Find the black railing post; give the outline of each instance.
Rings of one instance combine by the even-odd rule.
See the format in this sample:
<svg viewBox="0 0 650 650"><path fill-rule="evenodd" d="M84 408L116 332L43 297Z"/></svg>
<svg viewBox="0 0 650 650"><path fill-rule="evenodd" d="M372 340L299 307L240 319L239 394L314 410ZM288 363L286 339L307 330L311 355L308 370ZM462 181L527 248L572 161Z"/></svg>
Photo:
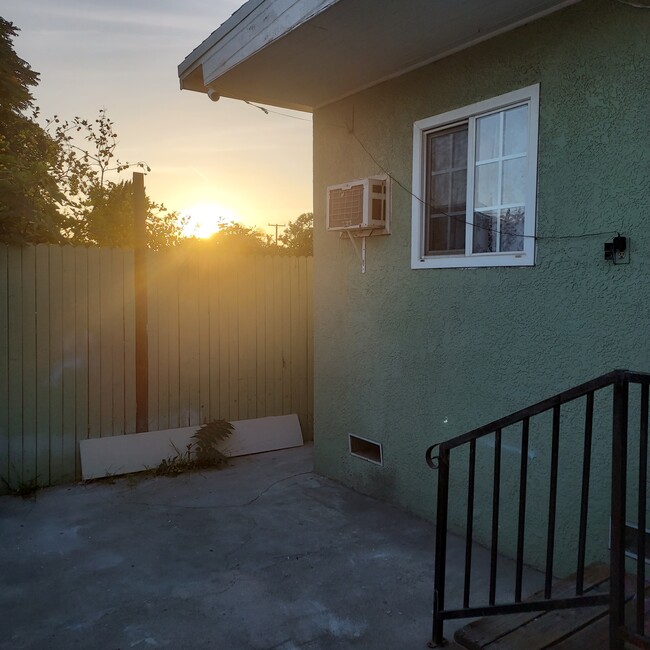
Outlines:
<svg viewBox="0 0 650 650"><path fill-rule="evenodd" d="M629 385L626 375L622 375L614 382L613 398L612 461L611 492L611 540L610 563L610 609L609 632L610 650L623 650L622 630L625 622L625 595L624 591L625 563L624 531L626 515L626 482L628 414Z"/></svg>
<svg viewBox="0 0 650 650"><path fill-rule="evenodd" d="M446 547L447 541L447 521L449 478L449 457L450 453L448 449L441 447L439 452L438 463L438 482L436 527L435 564L432 639L429 647L438 647L444 644L443 628L444 624L443 619L438 617L439 612L444 611L445 597Z"/></svg>

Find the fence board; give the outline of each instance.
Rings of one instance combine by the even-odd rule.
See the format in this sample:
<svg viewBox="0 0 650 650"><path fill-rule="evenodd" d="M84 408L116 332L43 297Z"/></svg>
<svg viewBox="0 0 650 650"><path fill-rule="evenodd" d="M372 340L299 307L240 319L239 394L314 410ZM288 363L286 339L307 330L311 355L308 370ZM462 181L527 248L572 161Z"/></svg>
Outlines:
<svg viewBox="0 0 650 650"><path fill-rule="evenodd" d="M125 391L124 358L125 325L124 320L124 250L111 250L111 281L109 298L110 304L110 329L112 341L111 350L111 368L112 418L112 435L123 435L125 431Z"/></svg>
<svg viewBox="0 0 650 650"><path fill-rule="evenodd" d="M136 370L135 337L135 271L134 252L130 250L125 250L123 262L124 276L124 289L123 312L124 334L123 355L124 363L124 433L134 433L136 429ZM151 328L149 328L149 337L151 334ZM151 381L151 371L148 379Z"/></svg>
<svg viewBox="0 0 650 650"><path fill-rule="evenodd" d="M87 264L88 274L87 281L88 293L87 297L88 307L88 438L97 438L101 436L101 300L101 251L96 248L88 248L87 253Z"/></svg>
<svg viewBox="0 0 650 650"><path fill-rule="evenodd" d="M307 404L307 428L309 435L313 437L314 390L314 358L313 335L314 328L313 319L313 258L307 258L307 314L306 318L307 344L307 367L308 381Z"/></svg>
<svg viewBox="0 0 650 650"><path fill-rule="evenodd" d="M49 246L40 244L36 247L35 272L36 348L36 474L39 485L50 485L50 479L50 325L49 256ZM0 364L2 354L0 350Z"/></svg>
<svg viewBox="0 0 650 650"><path fill-rule="evenodd" d="M75 328L75 386L76 390L75 417L75 477L81 476L81 469L79 451L79 441L87 439L89 434L88 417L88 403L89 399L88 370L88 249L80 247L72 250L75 260Z"/></svg>
<svg viewBox="0 0 650 650"><path fill-rule="evenodd" d="M78 443L83 439L135 431L135 318L132 251L42 245L34 248L0 247L0 474L15 485L37 477L42 485L79 478ZM209 250L149 253L149 429L195 426L214 418L243 419L297 412L306 438L311 436L312 417L311 259L238 257Z"/></svg>
<svg viewBox="0 0 650 650"><path fill-rule="evenodd" d="M62 481L64 474L63 447L63 363L64 359L63 344L62 283L62 249L58 247L51 247L49 259L50 323L50 373L49 377L50 383L50 479L52 483Z"/></svg>
<svg viewBox="0 0 650 650"><path fill-rule="evenodd" d="M61 300L62 308L61 312L62 320L63 354L61 369L63 396L62 463L62 482L74 480L75 474L75 456L78 452L75 442L76 400L76 392L75 321L75 265L74 248L65 246L62 250Z"/></svg>
<svg viewBox="0 0 650 650"><path fill-rule="evenodd" d="M199 378L198 390L199 418L198 424L203 424L210 420L210 315L209 311L210 305L209 296L212 289L209 280L209 258L204 252L199 256L200 268L196 277L199 289L198 294L198 348L200 352L198 360Z"/></svg>
<svg viewBox="0 0 650 650"><path fill-rule="evenodd" d="M21 317L22 325L22 378L23 384L22 389L23 401L22 460L21 475L24 483L31 483L37 480L36 451L36 435L37 431L36 416L36 325L35 267L36 252L34 247L22 248L22 313Z"/></svg>
<svg viewBox="0 0 650 650"><path fill-rule="evenodd" d="M10 450L9 437L9 395L8 318L8 246L0 246L0 489L6 488L4 482L9 482L9 454Z"/></svg>

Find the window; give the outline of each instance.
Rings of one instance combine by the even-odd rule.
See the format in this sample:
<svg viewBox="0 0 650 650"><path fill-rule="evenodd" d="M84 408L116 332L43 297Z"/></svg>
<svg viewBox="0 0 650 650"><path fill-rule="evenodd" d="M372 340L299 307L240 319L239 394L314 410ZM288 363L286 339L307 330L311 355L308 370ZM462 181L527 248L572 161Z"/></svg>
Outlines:
<svg viewBox="0 0 650 650"><path fill-rule="evenodd" d="M442 268L488 266L514 266L534 264L536 175L537 171L537 129L539 106L539 86L535 85L460 109L414 123L412 232L412 268Z"/></svg>

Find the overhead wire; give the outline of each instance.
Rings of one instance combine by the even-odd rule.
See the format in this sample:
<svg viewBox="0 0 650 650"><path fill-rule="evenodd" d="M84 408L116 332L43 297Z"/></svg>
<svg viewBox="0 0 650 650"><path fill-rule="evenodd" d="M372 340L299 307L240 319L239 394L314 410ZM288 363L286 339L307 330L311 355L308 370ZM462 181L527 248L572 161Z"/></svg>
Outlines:
<svg viewBox="0 0 650 650"><path fill-rule="evenodd" d="M433 206L421 197L416 195L412 190L381 163L377 159L361 140L353 129L340 124L328 124L339 128L343 128L350 134L378 168L396 184L426 208L435 209L437 214L444 216L455 221L477 229L498 234L505 234L519 238L533 239L537 241L544 240L566 240L587 238L603 236L610 236L619 234L620 230L599 231L577 234L541 236L512 233L469 221L461 217L449 214ZM311 119L268 109L258 104L244 100L248 104L261 110L266 114L273 114L302 121L312 122ZM480 211L475 211L475 213L491 219L492 216ZM630 4L625 0L616 0L624 4Z"/></svg>

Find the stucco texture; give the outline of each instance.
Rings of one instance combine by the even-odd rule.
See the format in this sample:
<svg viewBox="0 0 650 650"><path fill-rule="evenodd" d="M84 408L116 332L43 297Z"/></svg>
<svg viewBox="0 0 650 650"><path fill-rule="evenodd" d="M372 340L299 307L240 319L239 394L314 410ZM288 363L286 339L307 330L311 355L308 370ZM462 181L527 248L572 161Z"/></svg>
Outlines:
<svg viewBox="0 0 650 650"><path fill-rule="evenodd" d="M648 192L649 148L650 13L609 0L588 0L321 109L314 114L315 310L315 457L317 470L362 492L382 497L426 518L434 517L437 475L424 464L424 449L618 367L650 371L649 208ZM537 255L534 267L410 270L412 197L404 187L411 188L413 122L536 83L540 83L537 231ZM325 229L326 186L383 172L392 174L391 235L367 240L367 271L362 275L358 255L349 241ZM559 479L556 573L567 571L574 565L582 442L582 404L564 414ZM546 530L550 417L534 424L530 450L527 561L542 565ZM596 418L588 558L606 553L609 510L609 459L611 416L602 411ZM501 534L503 551L513 552L519 458L517 432L504 432ZM452 468L450 526L462 533L465 515L464 470ZM383 468L349 455L348 433L383 443ZM603 260L603 246L617 231L631 239L630 264L617 266ZM491 484L482 483L477 492L476 531L478 539L487 542L491 508ZM491 467L494 442L489 438L479 442L478 473ZM607 409L609 395L598 401Z"/></svg>

